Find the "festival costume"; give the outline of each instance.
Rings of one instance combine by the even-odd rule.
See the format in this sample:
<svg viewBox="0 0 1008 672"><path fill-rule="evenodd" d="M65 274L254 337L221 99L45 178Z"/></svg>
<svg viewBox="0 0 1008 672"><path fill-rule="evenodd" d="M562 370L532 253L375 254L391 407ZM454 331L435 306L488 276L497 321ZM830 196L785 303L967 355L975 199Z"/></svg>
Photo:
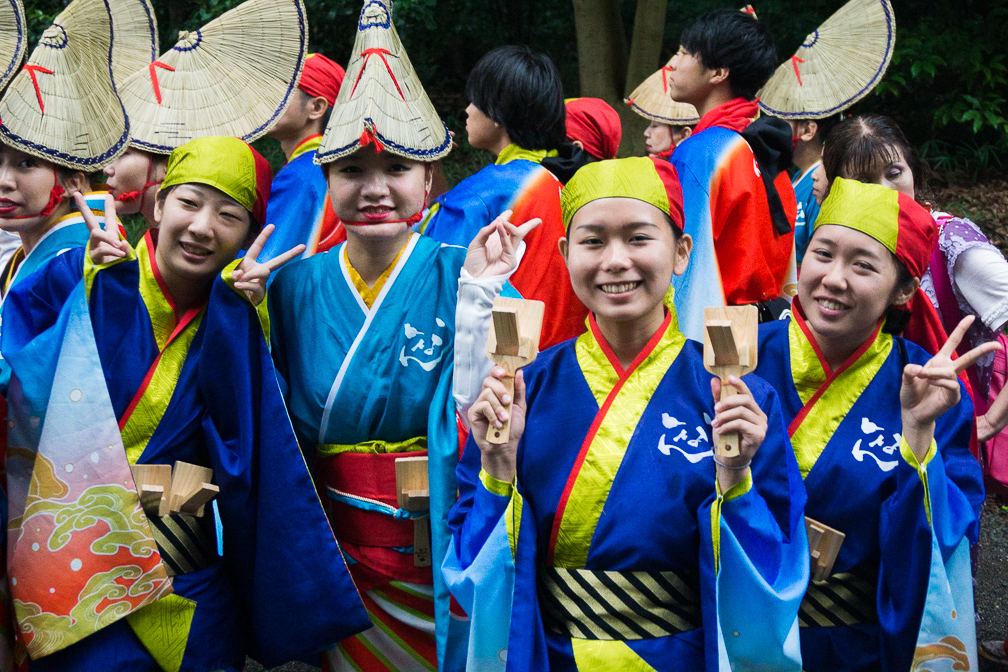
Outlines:
<svg viewBox="0 0 1008 672"><path fill-rule="evenodd" d="M746 380L769 419L768 432L752 463L752 476L725 493L718 492L712 451L710 375L704 371L700 346L680 334L670 295L665 320L633 363L624 370L591 315L587 333L545 351L524 370L527 406L525 429L519 442L515 483L502 483L480 469L481 451L470 437L458 469L460 500L452 511L453 544L443 568L452 591L472 619L471 668L522 670L708 670L729 669L801 670L797 643L797 608L808 579L807 545L802 518L804 493L773 392L754 376ZM564 191L563 216L568 223L578 208L598 198L627 197L648 202L682 225L682 198L672 165L659 159L636 158L590 164L579 172Z"/></svg>
<svg viewBox="0 0 1008 672"><path fill-rule="evenodd" d="M264 306L257 310L233 284L231 273L240 261L228 264L203 301L179 315L155 263L156 231L126 257L95 266L82 248L69 251L11 290L4 305L5 326L0 347L13 368L11 448L8 457L12 535L9 566L16 613L32 670L241 670L249 653L270 667L309 654L367 626L367 619L328 525L288 422L273 369L266 340L269 328ZM270 177L268 164L244 143L234 138L207 138L182 147L170 157L165 184L204 183L222 190L259 218L263 215ZM211 467L219 493L203 517L145 517L129 474L131 464L174 464L176 460ZM78 507L87 515L63 535L35 534L35 526L49 528ZM110 556L97 545L109 527L119 536L103 538L119 551ZM117 582L129 592L108 592ZM74 571L53 573L67 562ZM74 615L62 621L47 613ZM45 487L29 489L29 478Z"/></svg>
<svg viewBox="0 0 1008 672"><path fill-rule="evenodd" d="M776 388L808 494L807 516L846 534L829 579L812 582L800 610L803 668L808 671L878 669L977 669L969 545L977 541L979 512L984 498L980 467L969 451L973 422L973 406L963 385L959 403L936 420L934 443L922 463L903 440L900 397L903 369L909 363L924 365L931 356L912 342L882 332L883 322L843 365L834 370L824 360L797 301L791 319L761 326L759 364L755 372ZM907 198L879 185L865 185L837 178L821 211L816 225L837 224L854 228L881 241L916 275L927 262L935 228L927 212Z"/></svg>
<svg viewBox="0 0 1008 672"><path fill-rule="evenodd" d="M302 258L327 250L345 240L345 231L334 213L328 194L326 179L322 169L313 162L322 138L321 134L306 138L294 150L285 165L279 170L274 178L265 222L276 227L259 256L260 261L265 262L302 243L307 246ZM307 95L326 97L328 106L333 107L345 73L339 65L320 54L310 54L306 60L298 86Z"/></svg>
<svg viewBox="0 0 1008 672"><path fill-rule="evenodd" d="M403 248L374 284L369 287L347 258L347 243L280 269L271 287L272 353L286 388L287 406L304 453L313 456L315 481L374 626L326 653L323 663L327 670L463 670L469 624L449 611L449 595L438 570L448 544L447 514L457 495L454 473L459 453L455 403L452 396L456 300L465 251L410 232ZM357 37L334 110L314 161L325 164L358 151L385 151L419 161L432 161L450 151L450 139L414 72L392 22L390 8L381 0L366 0L360 15ZM397 490L396 458L427 458L428 511L407 510ZM343 222L346 227L366 227L368 222ZM418 217L400 221L404 227L419 221ZM507 277L499 277L497 292Z"/></svg>
<svg viewBox="0 0 1008 672"><path fill-rule="evenodd" d="M527 252L505 291L506 295L545 301L547 307L541 339L542 347L547 347L582 333L587 312L573 292L563 259L558 250L557 241L563 234L560 206L561 183L540 163L550 154L545 150L532 151L511 144L502 151L493 164L485 167L436 199L427 216L418 226L418 231L439 241L466 247L479 231L507 209L514 211L509 220L517 225L538 216L543 222L526 236Z"/></svg>
<svg viewBox="0 0 1008 672"><path fill-rule="evenodd" d="M671 280L676 292L677 311L686 337L703 340L703 307L769 302L780 295L791 258L796 207L793 189L786 173L780 172L773 178L762 176L757 156L743 135L757 111L756 103L737 98L707 112L691 136L678 145L670 160L678 170L683 189L686 217L685 232L693 237L693 249L686 273ZM765 184L772 181L783 217L774 217Z"/></svg>
<svg viewBox="0 0 1008 672"><path fill-rule="evenodd" d="M807 169L796 174L792 183L796 197L797 211L794 234L797 263L801 263L811 238L816 218L819 211L819 205L813 192L814 182L811 175L821 164L821 159Z"/></svg>

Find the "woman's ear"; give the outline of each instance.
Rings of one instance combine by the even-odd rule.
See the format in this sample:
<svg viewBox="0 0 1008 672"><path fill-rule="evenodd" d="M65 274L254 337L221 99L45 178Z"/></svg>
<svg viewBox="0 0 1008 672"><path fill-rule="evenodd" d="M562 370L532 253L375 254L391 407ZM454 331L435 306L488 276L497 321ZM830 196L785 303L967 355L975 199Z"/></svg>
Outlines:
<svg viewBox="0 0 1008 672"><path fill-rule="evenodd" d="M79 171L75 171L64 177L61 181L67 194L72 194L78 191L82 193L86 193L91 190L87 175L83 172Z"/></svg>
<svg viewBox="0 0 1008 672"><path fill-rule="evenodd" d="M434 163L425 163L425 200L428 193L429 195L433 182ZM426 206L426 202L424 205Z"/></svg>
<svg viewBox="0 0 1008 672"><path fill-rule="evenodd" d="M562 237L558 239L558 249L560 253L566 262L569 248L568 238Z"/></svg>
<svg viewBox="0 0 1008 672"><path fill-rule="evenodd" d="M920 285L920 280L917 278L912 278L911 280L897 287L894 294L892 304L896 306L904 306L913 297Z"/></svg>
<svg viewBox="0 0 1008 672"><path fill-rule="evenodd" d="M159 226L162 220L164 203L165 199L162 195L162 187L159 186L155 195L153 216L155 227Z"/></svg>
<svg viewBox="0 0 1008 672"><path fill-rule="evenodd" d="M673 274L677 276L682 275L687 269L693 245L692 237L688 234L682 233L677 236L673 270Z"/></svg>

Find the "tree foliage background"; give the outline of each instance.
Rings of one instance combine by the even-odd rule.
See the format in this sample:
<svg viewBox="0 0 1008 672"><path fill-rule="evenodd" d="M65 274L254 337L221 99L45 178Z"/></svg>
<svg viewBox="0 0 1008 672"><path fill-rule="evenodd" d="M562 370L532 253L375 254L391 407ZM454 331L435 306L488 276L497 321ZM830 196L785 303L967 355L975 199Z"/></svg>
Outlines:
<svg viewBox="0 0 1008 672"><path fill-rule="evenodd" d="M1008 0L959 0L950 3L927 0L893 0L897 24L896 52L885 78L875 92L853 108L851 112L880 112L896 118L908 136L938 170L972 174L1007 171L1008 167L1008 36ZM464 84L468 72L482 54L501 44L520 43L548 53L559 66L567 97L581 95L583 71L580 67L574 6L594 5L622 30L622 43L616 46L630 55L645 31L633 29L639 5L657 0L396 0L394 17L399 33L429 94L451 129L464 129ZM776 38L780 60L785 61L811 31L843 4L844 0L754 0L754 8ZM361 0L305 0L311 33L310 48L345 64L353 44ZM678 47L678 36L690 18L715 7L739 7L743 0L675 0L664 7L664 29L660 49L650 51L641 72L626 71L625 91L668 60ZM162 52L173 45L180 29L194 29L237 4L241 0L153 0L158 18ZM26 0L32 44L68 0ZM489 159L468 149L461 132L462 150L453 160L463 173ZM594 33L580 36L594 45L611 38ZM613 58L602 49L587 50L592 58ZM626 126L626 132L634 141L643 126Z"/></svg>

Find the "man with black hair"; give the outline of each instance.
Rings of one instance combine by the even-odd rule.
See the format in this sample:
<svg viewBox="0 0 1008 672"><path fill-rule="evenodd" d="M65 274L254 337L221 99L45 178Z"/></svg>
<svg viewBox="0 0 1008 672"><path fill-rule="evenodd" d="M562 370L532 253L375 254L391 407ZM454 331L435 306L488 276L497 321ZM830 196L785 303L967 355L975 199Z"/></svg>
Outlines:
<svg viewBox="0 0 1008 672"><path fill-rule="evenodd" d="M769 317L780 296L792 252L796 205L794 193L785 170L791 163L791 132L787 123L770 117L752 121L757 115L756 93L776 70L777 51L770 33L751 14L734 10L714 10L699 17L682 32L679 50L670 63L667 92L675 100L694 105L702 118L691 136L677 147L670 160L678 169L684 195L685 231L694 239L694 250L686 273L673 279L676 304L682 330L689 338L702 340L704 307L758 303L762 319Z"/></svg>
<svg viewBox="0 0 1008 672"><path fill-rule="evenodd" d="M549 57L520 46L503 46L485 54L469 75L465 91L469 100L466 129L471 146L490 151L497 160L437 198L416 230L444 243L466 247L482 227L509 209L511 221L543 220L525 239L526 249L520 265L505 288L505 294L544 301L546 309L540 345L545 348L583 333L587 311L574 294L557 242L564 236L560 205L561 182L542 164L547 157L557 157L557 150L566 142L564 97L559 73Z"/></svg>
<svg viewBox="0 0 1008 672"><path fill-rule="evenodd" d="M345 239L345 232L334 212L328 196L326 180L321 168L314 164L314 157L328 122L345 73L341 66L321 54L315 53L307 57L296 91L284 113L267 135L280 142L287 161L274 178L265 221L277 227L258 258L264 262L299 244L306 244L305 257L328 250Z"/></svg>
<svg viewBox="0 0 1008 672"><path fill-rule="evenodd" d="M821 165L825 140L829 132L842 117L837 114L829 117L818 119L799 119L787 120L793 132L793 161L798 170L795 174L792 182L797 202L797 216L795 226L795 245L797 262L801 263L810 240L819 208L818 202L813 191L814 184L813 173Z"/></svg>

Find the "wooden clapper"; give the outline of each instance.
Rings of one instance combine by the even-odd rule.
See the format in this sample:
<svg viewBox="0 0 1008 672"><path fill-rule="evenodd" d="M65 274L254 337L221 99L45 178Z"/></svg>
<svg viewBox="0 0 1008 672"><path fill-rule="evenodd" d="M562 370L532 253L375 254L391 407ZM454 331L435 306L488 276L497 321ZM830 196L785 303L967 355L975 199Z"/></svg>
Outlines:
<svg viewBox="0 0 1008 672"><path fill-rule="evenodd" d="M205 505L220 492L218 486L211 484L214 470L176 460L173 471L172 466L161 464L140 464L130 466L143 510L150 516L163 517L175 512L180 512L199 517L203 517Z"/></svg>
<svg viewBox="0 0 1008 672"><path fill-rule="evenodd" d="M707 371L719 377L722 385L721 399L735 395L737 390L727 382L728 376L733 375L741 377L756 369L758 354L758 310L755 305L716 307L705 307L704 364ZM719 436L717 454L722 457L736 457L740 455L738 432Z"/></svg>
<svg viewBox="0 0 1008 672"><path fill-rule="evenodd" d="M537 357L545 306L541 301L518 299L498 296L494 301L492 313L492 325L488 335L487 348L488 357L496 364L504 368L507 373L501 380L513 400L514 394L514 378L518 370L534 361ZM503 444L509 441L511 403L504 407L510 416L500 429L488 426L487 441L496 444Z"/></svg>
<svg viewBox="0 0 1008 672"><path fill-rule="evenodd" d="M845 534L810 518L806 517L805 520L811 559L811 581L822 581L828 578L832 573L832 569L841 546L845 538Z"/></svg>
<svg viewBox="0 0 1008 672"><path fill-rule="evenodd" d="M397 503L400 508L413 513L429 512L428 456L414 456L395 459ZM425 567L432 565L429 517L414 518L414 566Z"/></svg>

